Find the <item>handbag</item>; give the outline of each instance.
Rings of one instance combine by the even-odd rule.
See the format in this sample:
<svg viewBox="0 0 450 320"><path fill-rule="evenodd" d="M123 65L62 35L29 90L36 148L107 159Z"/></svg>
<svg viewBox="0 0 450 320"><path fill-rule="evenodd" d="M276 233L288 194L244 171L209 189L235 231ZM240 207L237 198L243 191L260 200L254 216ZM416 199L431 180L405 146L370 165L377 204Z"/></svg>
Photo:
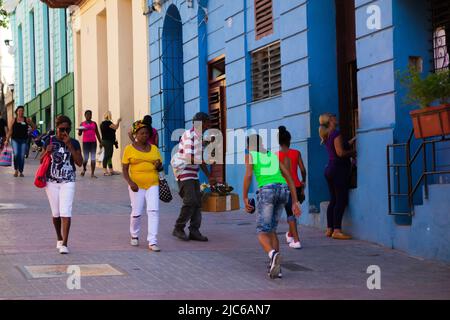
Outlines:
<svg viewBox="0 0 450 320"><path fill-rule="evenodd" d="M41 188L42 188L46 187L47 181L47 173L51 163L51 155L48 153L46 153L43 158L41 163L37 170L35 175L35 179L34 183L36 187ZM50 137L50 144L52 144L52 140Z"/></svg>
<svg viewBox="0 0 450 320"><path fill-rule="evenodd" d="M97 153L97 161L99 162L103 162L105 154L105 148L101 147L100 147L99 151Z"/></svg>
<svg viewBox="0 0 450 320"><path fill-rule="evenodd" d="M167 181L165 178L164 173L160 173L159 178L159 196L160 200L166 203L168 203L172 201L173 197Z"/></svg>
<svg viewBox="0 0 450 320"><path fill-rule="evenodd" d="M12 166L12 150L7 147L1 152L0 157L0 166L3 167L8 167Z"/></svg>

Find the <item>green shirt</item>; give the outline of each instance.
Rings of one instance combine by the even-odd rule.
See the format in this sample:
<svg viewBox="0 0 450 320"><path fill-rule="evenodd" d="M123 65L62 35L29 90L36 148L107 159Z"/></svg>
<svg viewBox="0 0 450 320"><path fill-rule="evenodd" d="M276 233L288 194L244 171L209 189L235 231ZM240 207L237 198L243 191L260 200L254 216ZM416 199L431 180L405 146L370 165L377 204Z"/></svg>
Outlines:
<svg viewBox="0 0 450 320"><path fill-rule="evenodd" d="M286 184L286 181L282 175L280 168L279 162L279 158L274 154L269 151L266 153L262 153L254 151L250 151L253 161L253 169L259 188L272 184Z"/></svg>

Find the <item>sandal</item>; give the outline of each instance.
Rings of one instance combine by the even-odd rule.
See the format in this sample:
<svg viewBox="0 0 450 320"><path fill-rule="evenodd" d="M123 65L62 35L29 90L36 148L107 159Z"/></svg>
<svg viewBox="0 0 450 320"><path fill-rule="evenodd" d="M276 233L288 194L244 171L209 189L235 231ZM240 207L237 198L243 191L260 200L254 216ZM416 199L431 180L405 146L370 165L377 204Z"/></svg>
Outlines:
<svg viewBox="0 0 450 320"><path fill-rule="evenodd" d="M112 176L112 174L110 173L104 173L104 176Z"/></svg>
<svg viewBox="0 0 450 320"><path fill-rule="evenodd" d="M82 171L80 175L83 177L85 176L86 171Z"/></svg>

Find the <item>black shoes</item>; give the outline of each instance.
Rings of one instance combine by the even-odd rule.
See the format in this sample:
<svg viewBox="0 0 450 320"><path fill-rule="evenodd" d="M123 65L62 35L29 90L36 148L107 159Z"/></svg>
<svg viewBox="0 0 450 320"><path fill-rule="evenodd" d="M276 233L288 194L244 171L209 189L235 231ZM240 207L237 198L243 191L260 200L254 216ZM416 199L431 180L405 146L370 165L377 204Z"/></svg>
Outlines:
<svg viewBox="0 0 450 320"><path fill-rule="evenodd" d="M172 235L183 241L187 241L191 240L195 241L206 242L208 241L208 238L204 236L198 231L190 232L189 237L186 234L183 229L175 228L173 231Z"/></svg>
<svg viewBox="0 0 450 320"><path fill-rule="evenodd" d="M176 227L173 231L172 235L183 241L188 241L189 239L184 231L185 230L182 230L177 228Z"/></svg>
<svg viewBox="0 0 450 320"><path fill-rule="evenodd" d="M201 233L197 231L198 232L190 232L189 237L190 240L203 242L207 242L208 240L208 238L207 237L202 235Z"/></svg>

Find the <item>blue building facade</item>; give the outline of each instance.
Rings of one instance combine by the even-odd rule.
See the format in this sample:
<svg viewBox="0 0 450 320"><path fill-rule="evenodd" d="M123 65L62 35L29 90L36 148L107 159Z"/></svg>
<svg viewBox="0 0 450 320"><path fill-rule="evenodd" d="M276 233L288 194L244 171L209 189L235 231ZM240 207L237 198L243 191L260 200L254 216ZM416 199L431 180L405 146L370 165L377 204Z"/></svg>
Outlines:
<svg viewBox="0 0 450 320"><path fill-rule="evenodd" d="M223 131L227 129L276 129L283 124L293 134L293 147L301 151L308 173L306 196L300 223L324 228L329 193L324 177L327 155L318 135L318 117L326 111L339 115L343 132L348 136L357 135L358 168L357 187L351 191L350 204L345 219L345 229L357 238L374 242L422 257L450 261L450 202L448 197L450 186L444 175L433 180L428 199L423 200L419 189L414 215L389 216L386 148L389 144L407 141L411 130L409 112L413 107L404 106L405 91L396 76L397 70L404 70L412 63L420 64L425 73L433 69L433 49L430 2L423 0L353 0L345 1L323 0L285 0L279 1L227 0L169 1L149 1L155 10L149 14L149 34L151 111L155 127L159 130L161 147L169 174L170 155L179 137L173 130L190 126L193 115L199 111L209 112L216 120L217 128ZM214 168L218 176L241 192L244 166L237 163L243 153L230 148L226 152L226 166ZM438 144L438 164L443 168L450 163L449 144ZM404 155L399 151L388 160L394 162ZM400 200L394 206L403 207ZM420 142L414 141L411 146L417 146Z"/></svg>

